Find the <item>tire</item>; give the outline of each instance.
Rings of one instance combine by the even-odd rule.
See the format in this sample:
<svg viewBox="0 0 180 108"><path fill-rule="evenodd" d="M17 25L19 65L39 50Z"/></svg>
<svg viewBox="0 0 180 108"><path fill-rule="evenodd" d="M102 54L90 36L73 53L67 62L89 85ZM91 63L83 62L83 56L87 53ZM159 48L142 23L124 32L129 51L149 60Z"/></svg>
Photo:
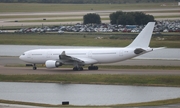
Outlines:
<svg viewBox="0 0 180 108"><path fill-rule="evenodd" d="M33 70L36 70L37 68L38 67L33 67Z"/></svg>

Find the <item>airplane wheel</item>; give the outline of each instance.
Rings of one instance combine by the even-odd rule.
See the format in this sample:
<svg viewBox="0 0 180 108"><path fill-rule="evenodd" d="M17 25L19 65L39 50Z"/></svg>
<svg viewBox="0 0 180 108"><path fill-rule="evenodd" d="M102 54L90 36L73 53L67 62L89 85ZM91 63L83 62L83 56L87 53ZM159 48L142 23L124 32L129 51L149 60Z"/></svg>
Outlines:
<svg viewBox="0 0 180 108"><path fill-rule="evenodd" d="M33 64L33 70L36 70L37 69L36 64Z"/></svg>
<svg viewBox="0 0 180 108"><path fill-rule="evenodd" d="M88 70L92 70L92 66L90 66L89 65Z"/></svg>
<svg viewBox="0 0 180 108"><path fill-rule="evenodd" d="M98 66L90 66L89 65L88 70L98 70Z"/></svg>
<svg viewBox="0 0 180 108"><path fill-rule="evenodd" d="M36 70L37 68L38 67L33 67L33 70Z"/></svg>
<svg viewBox="0 0 180 108"><path fill-rule="evenodd" d="M84 69L81 67L75 67L74 66L73 71L82 71Z"/></svg>
<svg viewBox="0 0 180 108"><path fill-rule="evenodd" d="M80 68L81 72L83 69L81 66Z"/></svg>
<svg viewBox="0 0 180 108"><path fill-rule="evenodd" d="M95 70L98 70L98 66L95 66Z"/></svg>
<svg viewBox="0 0 180 108"><path fill-rule="evenodd" d="M93 66L89 66L88 68L89 70L93 70Z"/></svg>
<svg viewBox="0 0 180 108"><path fill-rule="evenodd" d="M77 67L75 67L74 66L73 71L77 71Z"/></svg>

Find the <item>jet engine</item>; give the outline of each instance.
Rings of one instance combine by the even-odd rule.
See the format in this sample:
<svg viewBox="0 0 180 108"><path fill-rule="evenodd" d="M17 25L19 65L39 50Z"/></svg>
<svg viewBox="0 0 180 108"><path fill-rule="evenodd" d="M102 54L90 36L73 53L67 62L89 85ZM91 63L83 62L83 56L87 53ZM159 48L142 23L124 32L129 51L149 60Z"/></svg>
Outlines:
<svg viewBox="0 0 180 108"><path fill-rule="evenodd" d="M56 68L63 65L62 64L62 63L58 61L52 60L47 60L45 63L46 67L49 68Z"/></svg>
<svg viewBox="0 0 180 108"><path fill-rule="evenodd" d="M141 54L152 51L154 50L151 48L141 49L143 48L136 48L134 51L135 54Z"/></svg>

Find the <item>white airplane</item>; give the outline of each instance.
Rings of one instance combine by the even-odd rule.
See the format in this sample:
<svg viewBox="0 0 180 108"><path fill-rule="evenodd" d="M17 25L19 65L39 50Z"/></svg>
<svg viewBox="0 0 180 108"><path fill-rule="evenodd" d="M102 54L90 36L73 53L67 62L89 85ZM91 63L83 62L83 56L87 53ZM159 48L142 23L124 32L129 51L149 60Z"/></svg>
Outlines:
<svg viewBox="0 0 180 108"><path fill-rule="evenodd" d="M126 47L122 48L102 48L82 49L39 49L27 51L22 54L19 58L24 61L32 64L29 65L33 66L33 70L35 70L37 69L36 64L45 64L47 68L56 68L63 65L72 65L74 66L73 70L76 71L78 71L83 70L83 66L86 65L91 65L87 68L90 70L98 70L98 66L94 66L94 64L106 63L110 63L117 62L133 58L143 54L146 53L153 51L153 48L150 48L149 45L153 31L155 23L156 22L149 22L134 40L131 44Z"/></svg>

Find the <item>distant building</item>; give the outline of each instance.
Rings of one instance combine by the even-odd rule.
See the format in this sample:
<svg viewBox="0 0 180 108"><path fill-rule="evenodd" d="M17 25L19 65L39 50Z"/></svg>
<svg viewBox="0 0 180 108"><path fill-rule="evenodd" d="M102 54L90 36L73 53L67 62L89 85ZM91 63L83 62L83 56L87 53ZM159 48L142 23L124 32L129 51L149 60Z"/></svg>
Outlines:
<svg viewBox="0 0 180 108"><path fill-rule="evenodd" d="M178 6L180 6L180 2L178 2Z"/></svg>

